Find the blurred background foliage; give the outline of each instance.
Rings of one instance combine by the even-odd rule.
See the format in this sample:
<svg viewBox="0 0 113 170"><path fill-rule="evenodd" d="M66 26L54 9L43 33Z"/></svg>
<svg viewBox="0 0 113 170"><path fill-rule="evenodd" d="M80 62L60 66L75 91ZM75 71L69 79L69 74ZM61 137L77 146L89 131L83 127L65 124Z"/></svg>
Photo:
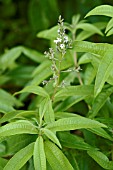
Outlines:
<svg viewBox="0 0 113 170"><path fill-rule="evenodd" d="M65 20L67 22L71 23L71 19L74 14L80 13L81 17L82 20L86 13L96 6L100 5L105 4L113 5L113 0L60 0L0 0L0 53L2 53L6 50L15 46L20 45L24 45L28 47L33 48L42 52L47 48L48 48L48 41L46 40L40 39L36 37L37 33L42 30L47 29L57 24L58 16L61 14ZM94 22L99 21L100 17L92 17L90 18L92 19L88 18L89 21ZM108 42L112 42L112 35L105 40L108 40ZM98 39L97 36L93 36L93 41L97 41L98 43ZM104 41L104 37L100 37L99 41ZM106 20L108 20L107 16ZM103 17L104 19L105 20L105 17ZM102 16L101 19L102 21Z"/></svg>

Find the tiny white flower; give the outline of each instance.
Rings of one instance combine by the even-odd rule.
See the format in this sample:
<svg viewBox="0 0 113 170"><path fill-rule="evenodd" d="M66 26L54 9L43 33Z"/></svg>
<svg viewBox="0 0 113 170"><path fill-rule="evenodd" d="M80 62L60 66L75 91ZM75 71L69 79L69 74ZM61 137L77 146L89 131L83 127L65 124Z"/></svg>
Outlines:
<svg viewBox="0 0 113 170"><path fill-rule="evenodd" d="M66 36L64 36L64 42L67 43L68 41L68 37Z"/></svg>
<svg viewBox="0 0 113 170"><path fill-rule="evenodd" d="M57 32L60 33L60 29L59 28Z"/></svg>
<svg viewBox="0 0 113 170"><path fill-rule="evenodd" d="M58 39L53 41L57 44L61 42L63 40L60 38L56 38Z"/></svg>
<svg viewBox="0 0 113 170"><path fill-rule="evenodd" d="M60 44L60 48L63 49L65 48L65 45L64 44Z"/></svg>

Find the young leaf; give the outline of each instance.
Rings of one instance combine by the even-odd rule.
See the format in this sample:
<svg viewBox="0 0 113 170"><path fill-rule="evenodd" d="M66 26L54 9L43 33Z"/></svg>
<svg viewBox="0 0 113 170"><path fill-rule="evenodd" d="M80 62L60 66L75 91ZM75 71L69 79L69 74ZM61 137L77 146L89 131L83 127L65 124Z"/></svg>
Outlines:
<svg viewBox="0 0 113 170"><path fill-rule="evenodd" d="M44 145L42 136L39 136L36 141L34 147L34 151L33 155L34 163L35 170L46 170L46 160L44 148Z"/></svg>
<svg viewBox="0 0 113 170"><path fill-rule="evenodd" d="M57 170L66 170L66 169L70 170L74 170L72 166L71 165L68 160L60 149L53 143L49 141L46 141L44 147L45 145L45 151L47 159L49 163L52 168L52 169Z"/></svg>
<svg viewBox="0 0 113 170"><path fill-rule="evenodd" d="M41 87L40 86L30 85L32 86L27 86L23 89L20 91L15 93L14 95L15 95L26 92L31 93L32 93L45 97L49 97L49 96L45 90Z"/></svg>
<svg viewBox="0 0 113 170"><path fill-rule="evenodd" d="M109 161L109 160L106 155L105 156L102 152L94 150L89 150L91 151L87 151L88 155L92 157L99 165L105 169L111 170L110 169L112 170L113 168L113 161Z"/></svg>
<svg viewBox="0 0 113 170"><path fill-rule="evenodd" d="M46 111L44 115L44 118L45 122L50 123L48 122L53 122L55 119L54 115L54 111L52 107L52 102L49 98L48 100L45 107L46 107Z"/></svg>
<svg viewBox="0 0 113 170"><path fill-rule="evenodd" d="M13 156L8 162L4 168L4 170L18 170L22 167L23 167L24 164L30 159L33 154L34 143L33 143L29 144L29 145L22 149Z"/></svg>
<svg viewBox="0 0 113 170"><path fill-rule="evenodd" d="M54 133L50 130L46 128L43 129L45 135L52 141L57 144L61 149L62 147L58 139Z"/></svg>
<svg viewBox="0 0 113 170"><path fill-rule="evenodd" d="M55 26L50 29L42 31L37 34L37 37L42 38L48 39L51 40L55 39L57 36L57 34L58 26Z"/></svg>
<svg viewBox="0 0 113 170"><path fill-rule="evenodd" d="M111 49L109 50L107 50L102 59L99 65L99 66L96 77L94 91L95 96L97 96L101 91L104 85L104 84L108 78L110 74L111 69L112 71L113 65L113 50Z"/></svg>
<svg viewBox="0 0 113 170"><path fill-rule="evenodd" d="M105 103L110 95L113 93L113 87L109 87L111 88L105 89L94 99L92 106L92 108L89 113L89 118L93 118L97 115L99 111Z"/></svg>
<svg viewBox="0 0 113 170"><path fill-rule="evenodd" d="M13 122L5 125L1 127L0 128L0 137L10 136L13 135L26 133L29 134L37 134L37 132L38 132L36 128L33 124L28 121L24 120L20 120L22 121Z"/></svg>
<svg viewBox="0 0 113 170"><path fill-rule="evenodd" d="M104 127L106 128L107 126L94 120L93 120L79 116L77 117L63 118L56 121L52 123L50 123L45 127L47 128L51 130L51 129L55 131L59 131L74 130L76 129L87 128L85 129L89 128L93 128L97 127L96 128L100 127Z"/></svg>
<svg viewBox="0 0 113 170"><path fill-rule="evenodd" d="M93 95L93 90L94 90L92 85L80 85L76 86L70 86L66 87L63 89L62 89L56 93L55 98L56 101L63 98L64 97L73 96L77 95L78 96L88 96Z"/></svg>
<svg viewBox="0 0 113 170"><path fill-rule="evenodd" d="M44 120L47 124L49 122L53 122L55 120L54 116L54 112L52 107L52 103L50 99L47 98L45 99L40 103L39 111L40 119L40 123L42 119L44 116Z"/></svg>
<svg viewBox="0 0 113 170"><path fill-rule="evenodd" d="M93 24L85 23L79 23L76 28L78 29L82 29L89 32L94 32L99 34L103 36L103 33L99 30L101 29L99 29L95 26Z"/></svg>
<svg viewBox="0 0 113 170"><path fill-rule="evenodd" d="M113 17L113 7L109 5L101 5L99 6L98 6L89 12L85 17L85 18L92 15L102 15L106 16Z"/></svg>

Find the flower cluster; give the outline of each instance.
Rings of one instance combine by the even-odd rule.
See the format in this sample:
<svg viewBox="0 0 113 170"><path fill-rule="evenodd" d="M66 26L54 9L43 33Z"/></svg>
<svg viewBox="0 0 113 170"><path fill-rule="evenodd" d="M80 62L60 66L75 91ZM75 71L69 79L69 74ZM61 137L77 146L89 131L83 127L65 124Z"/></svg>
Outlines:
<svg viewBox="0 0 113 170"><path fill-rule="evenodd" d="M44 85L49 83L49 82L53 80L54 82L54 87L58 86L59 88L60 86L63 87L65 86L65 82L63 81L59 87L59 83L60 71L61 73L60 68L61 70L60 65L61 63L64 58L64 57L66 53L67 48L71 48L71 44L72 44L68 37L65 33L65 30L63 20L61 17L62 16L59 16L58 25L59 27L58 32L58 36L56 40L54 40L54 42L56 45L56 50L52 49L54 48L49 48L49 51L48 52L44 52L44 53L48 59L49 58L52 62L51 69L53 73L53 77L48 80L50 81L45 80L42 82ZM59 57L55 57L58 55L59 55Z"/></svg>
<svg viewBox="0 0 113 170"><path fill-rule="evenodd" d="M64 56L66 52L67 47L68 48L72 48L71 47L72 42L70 41L68 37L65 33L64 23L63 22L63 18L62 20L60 15L59 18L58 23L59 27L58 32L58 36L56 40L54 40L54 42L56 45L57 50L62 53L62 56Z"/></svg>

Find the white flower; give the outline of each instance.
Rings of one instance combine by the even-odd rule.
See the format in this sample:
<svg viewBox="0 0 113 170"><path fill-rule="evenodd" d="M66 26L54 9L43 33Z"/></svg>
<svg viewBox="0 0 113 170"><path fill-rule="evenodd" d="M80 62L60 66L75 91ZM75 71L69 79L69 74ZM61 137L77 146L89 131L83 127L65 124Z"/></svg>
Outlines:
<svg viewBox="0 0 113 170"><path fill-rule="evenodd" d="M59 28L57 32L60 33L60 29Z"/></svg>
<svg viewBox="0 0 113 170"><path fill-rule="evenodd" d="M64 36L64 42L67 43L68 43L68 37L66 36Z"/></svg>
<svg viewBox="0 0 113 170"><path fill-rule="evenodd" d="M65 45L64 44L60 44L60 48L63 49L65 48Z"/></svg>
<svg viewBox="0 0 113 170"><path fill-rule="evenodd" d="M53 41L57 44L61 42L63 40L60 38L56 38L58 39Z"/></svg>

